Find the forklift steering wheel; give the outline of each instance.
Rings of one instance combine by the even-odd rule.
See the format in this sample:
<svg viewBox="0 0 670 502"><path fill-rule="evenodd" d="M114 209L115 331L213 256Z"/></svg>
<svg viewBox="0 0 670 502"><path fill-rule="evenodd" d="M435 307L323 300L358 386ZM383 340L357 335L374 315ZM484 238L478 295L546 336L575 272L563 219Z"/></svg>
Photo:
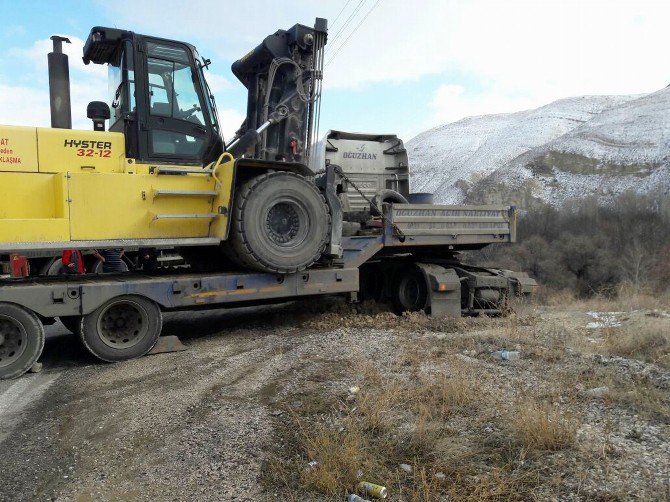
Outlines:
<svg viewBox="0 0 670 502"><path fill-rule="evenodd" d="M193 107L187 110L183 111L181 111L181 118L184 120L188 120L197 112L201 111L200 107L196 105L193 106ZM198 121L200 124L200 120L196 118Z"/></svg>

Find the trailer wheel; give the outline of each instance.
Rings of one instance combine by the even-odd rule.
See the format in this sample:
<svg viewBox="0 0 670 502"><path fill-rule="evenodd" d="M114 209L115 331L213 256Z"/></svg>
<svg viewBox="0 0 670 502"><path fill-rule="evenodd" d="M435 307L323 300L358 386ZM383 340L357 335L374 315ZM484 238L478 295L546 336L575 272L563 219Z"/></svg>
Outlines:
<svg viewBox="0 0 670 502"><path fill-rule="evenodd" d="M45 339L44 328L38 317L32 312L14 304L2 303L0 307L0 379L6 379L18 377L30 369L42 354Z"/></svg>
<svg viewBox="0 0 670 502"><path fill-rule="evenodd" d="M362 302L370 301L381 302L383 298L385 279L384 274L378 265L364 265L360 267L359 278L360 289L359 290L359 300Z"/></svg>
<svg viewBox="0 0 670 502"><path fill-rule="evenodd" d="M80 334L82 317L80 316L63 316L58 318L64 326L73 334Z"/></svg>
<svg viewBox="0 0 670 502"><path fill-rule="evenodd" d="M409 311L413 312L422 310L426 308L428 296L427 284L423 273L413 266L399 270L394 281L391 292L393 301L392 302L394 312L399 315L405 312Z"/></svg>
<svg viewBox="0 0 670 502"><path fill-rule="evenodd" d="M227 252L238 264L251 269L276 273L291 273L305 269L319 259L326 245L330 228L330 215L324 198L315 185L302 176L289 172L271 172L253 178L245 183L238 189L232 214L230 239Z"/></svg>
<svg viewBox="0 0 670 502"><path fill-rule="evenodd" d="M160 309L154 302L139 296L126 295L113 298L93 312L83 317L79 335L85 347L96 357L107 362L116 362L136 358L142 356L151 350L158 340L162 327L162 315Z"/></svg>

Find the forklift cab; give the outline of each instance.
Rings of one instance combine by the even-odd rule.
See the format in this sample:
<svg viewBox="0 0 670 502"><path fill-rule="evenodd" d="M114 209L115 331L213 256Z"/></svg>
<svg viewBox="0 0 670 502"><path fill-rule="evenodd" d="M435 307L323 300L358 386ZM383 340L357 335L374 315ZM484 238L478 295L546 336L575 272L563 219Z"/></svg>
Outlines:
<svg viewBox="0 0 670 502"><path fill-rule="evenodd" d="M93 27L84 46L84 63L107 64L109 72L110 131L123 133L126 141L126 157L145 163L149 162L205 165L214 160L223 152L224 146L220 131L214 98L206 82L203 71L210 62L200 57L192 45L175 41L139 35L132 32L111 28Z"/></svg>

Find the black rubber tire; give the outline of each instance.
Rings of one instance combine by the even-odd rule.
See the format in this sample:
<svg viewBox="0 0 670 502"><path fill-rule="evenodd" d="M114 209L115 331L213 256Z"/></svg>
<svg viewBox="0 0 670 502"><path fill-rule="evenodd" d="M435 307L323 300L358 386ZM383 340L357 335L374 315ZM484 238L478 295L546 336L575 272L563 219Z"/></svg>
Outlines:
<svg viewBox="0 0 670 502"><path fill-rule="evenodd" d="M54 258L48 265L44 267L42 275L53 276L60 275L63 267L62 258Z"/></svg>
<svg viewBox="0 0 670 502"><path fill-rule="evenodd" d="M412 312L425 310L428 302L428 291L425 276L416 266L409 266L406 268L404 267L397 272L391 288L392 301L393 311L398 315L408 311Z"/></svg>
<svg viewBox="0 0 670 502"><path fill-rule="evenodd" d="M79 334L81 341L89 352L101 360L108 362L117 362L141 357L151 350L159 339L162 327L162 312L156 303L144 297L132 295L125 295L111 299L93 312L83 317ZM120 320L121 325L110 326Z"/></svg>
<svg viewBox="0 0 670 502"><path fill-rule="evenodd" d="M372 214L378 217L381 213L374 208L377 207L381 212L383 203L392 203L407 204L408 202L406 198L401 194L393 190L388 189L384 189L379 191L374 195L372 199L372 203L370 206L371 215Z"/></svg>
<svg viewBox="0 0 670 502"><path fill-rule="evenodd" d="M320 258L329 237L331 220L325 199L313 183L302 176L289 172L271 172L252 178L237 189L232 217L230 234L226 252L227 256L245 268L274 273L291 273L304 270Z"/></svg>
<svg viewBox="0 0 670 502"><path fill-rule="evenodd" d="M385 283L385 275L378 265L370 264L367 265L364 265L359 268L359 283L360 287L359 292L359 301L364 302L369 301L382 302Z"/></svg>
<svg viewBox="0 0 670 502"><path fill-rule="evenodd" d="M80 316L63 316L59 318L60 322L72 333L78 335L80 334L82 317Z"/></svg>
<svg viewBox="0 0 670 502"><path fill-rule="evenodd" d="M17 305L6 303L0 303L0 379L6 379L15 378L27 372L40 357L44 348L45 336L43 325L36 314ZM8 336L9 332L2 332L6 329L11 330L12 342L10 346ZM17 343L20 347L20 353L15 350Z"/></svg>

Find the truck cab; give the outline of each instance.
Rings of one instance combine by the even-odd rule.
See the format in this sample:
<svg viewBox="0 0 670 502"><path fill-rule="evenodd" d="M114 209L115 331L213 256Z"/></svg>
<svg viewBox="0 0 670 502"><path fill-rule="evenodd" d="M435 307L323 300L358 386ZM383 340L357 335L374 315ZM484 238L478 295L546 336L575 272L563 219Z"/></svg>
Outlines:
<svg viewBox="0 0 670 502"><path fill-rule="evenodd" d="M347 213L368 210L372 199L377 195L389 191L395 192L406 199L410 197L408 157L403 141L395 134L376 134L330 130L324 136L316 145L312 165L313 171L319 171L326 165L332 164L340 166L350 182L344 184L340 195L343 211Z"/></svg>

